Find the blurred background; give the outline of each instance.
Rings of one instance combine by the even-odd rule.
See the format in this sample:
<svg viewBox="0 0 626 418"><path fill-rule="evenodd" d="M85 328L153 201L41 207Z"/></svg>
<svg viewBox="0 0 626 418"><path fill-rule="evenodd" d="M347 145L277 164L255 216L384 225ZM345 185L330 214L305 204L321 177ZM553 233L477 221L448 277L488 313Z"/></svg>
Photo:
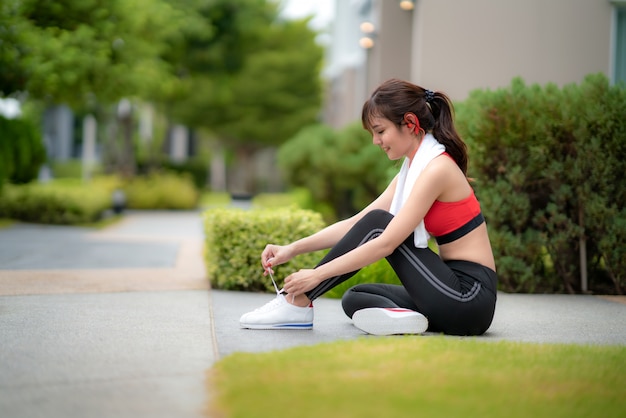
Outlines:
<svg viewBox="0 0 626 418"><path fill-rule="evenodd" d="M46 3L33 0L5 0L0 7L0 90L2 118L27 120L45 151L31 153L29 169L19 176L2 170L4 181L25 182L35 175L40 181L71 176L89 178L97 173L116 173L127 178L164 169L190 173L201 189L238 194L283 191L287 185L276 161L278 148L308 126L323 123L336 130L359 120L361 105L373 88L390 76L410 80L433 90L446 91L454 101L464 100L472 90L506 86L516 75L531 83L579 83L586 74L601 72L615 82L626 79L626 13L622 2L607 0L496 1L428 0L413 1L375 0L276 1L268 0L64 0ZM9 148L6 144L1 149L6 167ZM0 132L6 142L9 127Z"/></svg>
<svg viewBox="0 0 626 418"><path fill-rule="evenodd" d="M30 222L72 224L98 221L103 213L134 209L195 209L256 199L264 206L296 206L318 211L327 223L353 214L382 191L397 169L383 156L360 125L361 105L380 82L393 77L409 80L426 88L447 93L457 108L457 127L471 150L470 176L478 179L475 186L485 205L502 277L512 277L507 288L533 290L536 280L551 271L557 288L572 291L587 291L587 284L571 285L589 269L607 271L618 294L623 287L623 239L626 235L623 178L624 117L626 70L626 3L622 0L403 0L57 0L3 0L0 4L0 217Z"/></svg>

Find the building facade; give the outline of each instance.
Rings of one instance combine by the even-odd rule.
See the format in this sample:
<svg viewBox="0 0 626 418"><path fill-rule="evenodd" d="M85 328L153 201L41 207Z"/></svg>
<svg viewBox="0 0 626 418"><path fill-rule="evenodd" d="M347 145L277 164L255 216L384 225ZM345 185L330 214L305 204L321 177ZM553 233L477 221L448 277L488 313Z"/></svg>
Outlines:
<svg viewBox="0 0 626 418"><path fill-rule="evenodd" d="M513 78L520 77L528 84L555 83L560 86L580 82L589 73L603 73L613 82L626 82L626 0L452 0L337 0L332 43L326 75L329 87L325 121L336 128L358 119L363 101L379 83L391 77L407 79L432 90L443 90L455 101L464 100L474 89L495 89L509 85Z"/></svg>

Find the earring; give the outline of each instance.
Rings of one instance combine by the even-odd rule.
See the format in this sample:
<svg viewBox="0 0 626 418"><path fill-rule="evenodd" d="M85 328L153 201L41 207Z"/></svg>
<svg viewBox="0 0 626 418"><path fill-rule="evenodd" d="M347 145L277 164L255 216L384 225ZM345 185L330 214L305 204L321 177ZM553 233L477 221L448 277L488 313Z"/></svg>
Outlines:
<svg viewBox="0 0 626 418"><path fill-rule="evenodd" d="M421 128L418 121L418 123L407 123L407 127L414 133L419 136L419 132Z"/></svg>
<svg viewBox="0 0 626 418"><path fill-rule="evenodd" d="M410 131L411 131L417 135L419 135L420 127L419 120L416 116L411 113L407 113L406 115L405 113L404 119Z"/></svg>

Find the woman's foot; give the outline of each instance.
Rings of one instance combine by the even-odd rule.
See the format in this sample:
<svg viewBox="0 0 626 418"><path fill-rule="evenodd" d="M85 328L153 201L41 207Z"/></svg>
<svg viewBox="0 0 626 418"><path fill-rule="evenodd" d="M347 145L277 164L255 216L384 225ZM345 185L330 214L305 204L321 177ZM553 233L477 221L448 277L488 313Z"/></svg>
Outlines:
<svg viewBox="0 0 626 418"><path fill-rule="evenodd" d="M291 304L287 299L290 295L277 294L276 298L259 308L241 316L240 323L241 328L256 329L312 329L314 316L312 302L303 307Z"/></svg>
<svg viewBox="0 0 626 418"><path fill-rule="evenodd" d="M379 335L412 334L420 334L426 331L428 327L428 321L426 317L420 313L409 309L399 308L367 308L359 310L354 313L352 318L355 326L368 334Z"/></svg>

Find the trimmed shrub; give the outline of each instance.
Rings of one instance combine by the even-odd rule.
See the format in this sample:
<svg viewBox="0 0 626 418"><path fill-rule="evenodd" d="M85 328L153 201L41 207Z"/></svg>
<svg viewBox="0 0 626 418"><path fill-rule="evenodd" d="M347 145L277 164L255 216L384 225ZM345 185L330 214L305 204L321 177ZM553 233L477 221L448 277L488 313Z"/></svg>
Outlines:
<svg viewBox="0 0 626 418"><path fill-rule="evenodd" d="M193 182L189 176L181 174L163 172L161 173L153 173L146 176L136 177L124 184L123 190L126 195L126 206L131 209L196 209L198 202L199 194Z"/></svg>
<svg viewBox="0 0 626 418"><path fill-rule="evenodd" d="M81 159L70 159L62 162L54 161L50 163L52 174L55 179L67 178L82 179L83 177L83 163ZM89 168L89 173L90 177L101 176L103 171L101 166L99 163Z"/></svg>
<svg viewBox="0 0 626 418"><path fill-rule="evenodd" d="M204 211L203 220L206 240L205 257L208 275L211 285L218 289L274 292L274 288L269 277L264 276L259 257L268 243L285 244L314 233L325 226L320 214L309 210L281 209L256 209L247 211L236 209L215 208ZM302 268L313 268L323 256L323 251L297 256L288 263L276 267L274 276L279 286L287 275Z"/></svg>
<svg viewBox="0 0 626 418"><path fill-rule="evenodd" d="M166 170L180 174L185 174L189 176L198 190L202 190L207 188L207 182L209 166L210 164L202 158L198 157L195 157L181 163L176 163L168 161L163 164Z"/></svg>
<svg viewBox="0 0 626 418"><path fill-rule="evenodd" d="M4 217L27 222L51 224L64 224L68 225L89 223L99 220L103 213L111 207L111 193L109 188L95 183L86 183L53 181L45 184L37 183L31 183L23 185L6 184L0 199L0 217Z"/></svg>
<svg viewBox="0 0 626 418"><path fill-rule="evenodd" d="M196 189L201 190L207 189L207 185L208 173L210 164L206 158L197 156L188 159L183 162L175 162L160 158L155 161L151 161L145 158L139 158L137 162L138 175L142 177L161 170L187 176L192 180Z"/></svg>

